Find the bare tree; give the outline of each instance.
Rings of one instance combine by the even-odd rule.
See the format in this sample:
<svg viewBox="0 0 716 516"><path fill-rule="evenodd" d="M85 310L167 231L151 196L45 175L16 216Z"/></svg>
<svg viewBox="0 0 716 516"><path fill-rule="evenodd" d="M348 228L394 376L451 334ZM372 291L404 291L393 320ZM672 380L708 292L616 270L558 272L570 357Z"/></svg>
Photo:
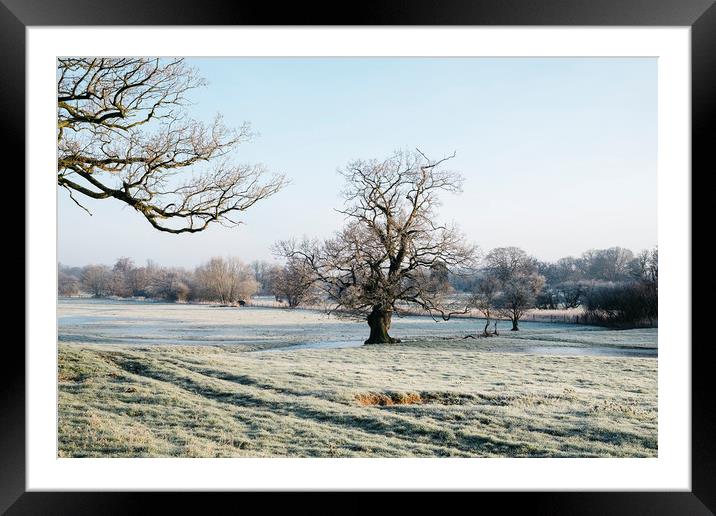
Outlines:
<svg viewBox="0 0 716 516"><path fill-rule="evenodd" d="M258 284L250 267L246 265L236 258L227 258L215 257L205 264L197 268L194 274L198 297L207 300L214 300L230 304L248 300L258 289Z"/></svg>
<svg viewBox="0 0 716 516"><path fill-rule="evenodd" d="M117 260L112 270L113 275L112 280L112 293L117 296L124 297L129 297L133 295L134 291L131 284L131 280L132 272L135 268L132 258L124 257L117 259Z"/></svg>
<svg viewBox="0 0 716 516"><path fill-rule="evenodd" d="M658 283L658 248L654 247L653 249L641 251L630 263L632 276L638 280L656 286Z"/></svg>
<svg viewBox="0 0 716 516"><path fill-rule="evenodd" d="M85 289L95 297L103 297L110 294L112 283L112 273L110 268L104 265L88 265L83 270L81 279L81 283L84 289Z"/></svg>
<svg viewBox="0 0 716 516"><path fill-rule="evenodd" d="M551 283L555 284L557 283L569 281L578 281L584 279L583 272L583 266L582 259L569 256L561 258L555 263L556 273L556 277L551 278Z"/></svg>
<svg viewBox="0 0 716 516"><path fill-rule="evenodd" d="M544 284L544 278L536 273L515 277L504 284L498 302L498 309L501 315L510 319L512 323L512 331L519 331L519 321L526 310L533 307L536 295L541 289Z"/></svg>
<svg viewBox="0 0 716 516"><path fill-rule="evenodd" d="M616 282L628 279L630 270L630 265L635 257L631 250L619 247L612 247L607 249L592 249L582 253L581 264L584 270L584 274L587 278L591 279Z"/></svg>
<svg viewBox="0 0 716 516"><path fill-rule="evenodd" d="M297 258L290 258L284 267L278 270L275 275L272 282L272 292L277 299L286 299L289 307L294 308L302 304L318 300L320 293L316 285L317 278L312 268L304 261Z"/></svg>
<svg viewBox="0 0 716 516"><path fill-rule="evenodd" d="M199 232L213 222L231 226L238 223L234 216L277 192L285 183L283 176L275 175L267 179L263 167L252 165L232 165L228 158L233 149L253 136L247 124L236 130L228 129L218 117L209 125L188 118L186 111L187 92L206 83L182 59L118 58L64 58L57 61L58 101L58 185L66 189L75 203L84 208L74 194L95 199L114 198L134 208L157 230L173 233Z"/></svg>
<svg viewBox="0 0 716 516"><path fill-rule="evenodd" d="M258 293L262 295L269 295L274 294L274 282L279 272L283 268L278 265L262 260L256 260L251 262L250 266L253 271L255 279L259 285L259 289Z"/></svg>
<svg viewBox="0 0 716 516"><path fill-rule="evenodd" d="M133 296L140 296L147 297L149 294L150 279L147 267L138 267L130 269L125 277L128 286L131 291Z"/></svg>
<svg viewBox="0 0 716 516"><path fill-rule="evenodd" d="M440 274L430 274L438 264L450 271L472 266L475 248L465 243L462 236L454 226L442 225L436 222L439 192L460 192L463 178L458 174L443 169L443 164L452 156L435 161L417 152L398 152L383 161L355 161L339 172L346 180L344 208L337 210L347 218L346 226L333 238L321 243L314 241L286 241L278 243L278 252L285 257L302 259L313 271L337 309L366 317L371 333L365 343L389 343L398 341L388 335L393 314L407 305L415 305L446 320L459 311L447 302ZM458 313L468 312L466 307Z"/></svg>
<svg viewBox="0 0 716 516"><path fill-rule="evenodd" d="M176 302L183 302L188 301L191 295L191 274L187 271L181 268L169 268L152 266L150 270L148 287L151 297Z"/></svg>
<svg viewBox="0 0 716 516"><path fill-rule="evenodd" d="M473 293L470 302L470 306L474 307L482 314L485 319L485 325L483 331L483 336L490 336L488 329L493 315L496 310L500 284L497 278L492 274L487 273L482 275L477 279Z"/></svg>
<svg viewBox="0 0 716 516"><path fill-rule="evenodd" d="M500 284L500 292L496 302L498 310L501 316L509 318L512 323L512 331L519 331L519 321L526 310L534 306L536 297L544 285L545 280L537 271L537 263L535 259L529 256L521 249L514 247L494 248L486 257L486 267L488 274L492 275Z"/></svg>

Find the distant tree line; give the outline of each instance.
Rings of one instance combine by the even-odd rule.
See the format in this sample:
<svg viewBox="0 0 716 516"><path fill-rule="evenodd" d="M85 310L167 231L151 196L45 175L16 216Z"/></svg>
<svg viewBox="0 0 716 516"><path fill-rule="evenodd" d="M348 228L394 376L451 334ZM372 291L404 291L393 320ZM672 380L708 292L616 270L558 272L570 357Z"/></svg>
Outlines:
<svg viewBox="0 0 716 516"><path fill-rule="evenodd" d="M450 277L450 282L455 290L472 293L471 304L487 319L483 332L487 336L490 318L498 316L511 320L515 331L525 310L535 308L551 310L584 307L580 322L624 327L656 325L658 317L658 248L642 251L636 255L630 250L618 247L587 251L578 258L568 257L552 262L539 261L529 256L519 248L497 248L486 255L483 266L476 274Z"/></svg>
<svg viewBox="0 0 716 516"><path fill-rule="evenodd" d="M141 297L175 302L198 301L208 301L235 304L246 301L260 289L252 268L235 258L215 257L192 270L176 267L164 267L150 261L144 266L138 266L129 258L124 257L118 259L113 266L92 264L82 267L69 267L60 265L58 275L58 293L62 296L71 296L83 294L95 297Z"/></svg>
<svg viewBox="0 0 716 516"><path fill-rule="evenodd" d="M452 295L468 296L467 308L476 310L485 320L483 335L496 334L496 327L490 332L490 325L498 319L509 319L513 330L519 330L519 323L526 311L535 308L549 310L583 308L579 322L621 327L652 326L658 322L658 248L635 253L620 247L587 251L577 258L568 257L552 262L540 261L515 246L493 249L483 257L479 266L461 274L452 274L441 261L433 263L420 282L422 289L447 299ZM90 295L96 297L140 297L177 302L202 301L241 305L256 295L269 295L291 308L332 300L331 291L321 287L320 277L306 260L297 256L288 256L282 265L265 261L257 261L247 264L236 258L214 257L192 270L175 267L163 267L151 261L139 267L129 258L119 258L112 266L94 264L81 267L58 266L58 292L60 296ZM308 249L313 243L305 241L289 244ZM276 254L287 256L279 250Z"/></svg>
<svg viewBox="0 0 716 516"><path fill-rule="evenodd" d="M137 266L131 258L123 257L116 260L113 266L93 264L82 267L58 266L58 295L63 296L89 295L93 297L118 297L125 298L136 297L178 302L200 301L217 302L225 304L242 304L255 295L269 295L293 308L319 300L319 294L306 270L299 263L290 261L283 266L266 261L253 261L249 265L236 258L215 257L193 269L161 266L152 261L143 266Z"/></svg>

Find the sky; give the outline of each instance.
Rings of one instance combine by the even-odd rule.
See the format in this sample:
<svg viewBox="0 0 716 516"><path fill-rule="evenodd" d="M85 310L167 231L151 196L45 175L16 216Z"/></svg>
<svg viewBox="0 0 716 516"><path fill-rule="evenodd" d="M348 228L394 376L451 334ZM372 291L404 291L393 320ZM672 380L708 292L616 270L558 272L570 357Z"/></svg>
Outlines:
<svg viewBox="0 0 716 516"><path fill-rule="evenodd" d="M208 58L187 60L209 84L191 93L190 115L209 122L219 112L227 125L237 127L247 120L260 136L240 146L233 158L237 163L263 163L269 171L283 173L291 183L276 195L257 204L239 216L243 224L230 229L216 224L201 233L177 235L158 232L138 213L117 200L82 200L93 216L76 206L64 189L58 188L58 261L66 265L111 264L120 256L129 256L139 265L150 259L167 266L194 267L214 256L236 256L247 262L273 259L270 248L275 241L292 237L330 237L345 221L335 210L341 206L342 179L336 171L354 159L384 159L397 150L419 148L433 160L456 152L448 166L466 177L462 194L444 194L439 219L457 224L468 239L486 252L495 247L518 246L543 261L579 255L587 249L620 246L637 251L657 244L657 62L655 58Z"/></svg>

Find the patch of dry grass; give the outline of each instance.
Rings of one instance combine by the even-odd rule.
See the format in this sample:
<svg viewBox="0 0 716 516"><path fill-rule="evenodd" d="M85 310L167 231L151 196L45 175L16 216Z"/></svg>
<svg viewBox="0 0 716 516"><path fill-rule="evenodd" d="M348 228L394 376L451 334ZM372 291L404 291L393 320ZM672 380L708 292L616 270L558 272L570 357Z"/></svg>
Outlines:
<svg viewBox="0 0 716 516"><path fill-rule="evenodd" d="M397 392L385 392L377 393L369 392L356 394L355 397L358 403L363 406L371 405L382 406L404 405L419 404L426 403L428 399L423 399L419 393L409 392L411 393Z"/></svg>

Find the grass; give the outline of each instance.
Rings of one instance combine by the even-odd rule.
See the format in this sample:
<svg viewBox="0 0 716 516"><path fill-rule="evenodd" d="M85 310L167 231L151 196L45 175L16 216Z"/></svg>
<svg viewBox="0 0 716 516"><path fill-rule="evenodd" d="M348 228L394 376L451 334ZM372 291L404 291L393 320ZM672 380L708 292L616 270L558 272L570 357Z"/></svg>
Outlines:
<svg viewBox="0 0 716 516"><path fill-rule="evenodd" d="M653 457L657 455L657 360L653 358L543 355L501 352L502 347L520 347L529 334L488 339L415 339L395 345L379 345L354 348L255 353L243 346L150 346L73 343L59 343L59 455L63 457L605 457ZM574 340L585 346L595 342L644 346L650 340L641 333L599 332L577 333L564 332L532 335L549 343Z"/></svg>

